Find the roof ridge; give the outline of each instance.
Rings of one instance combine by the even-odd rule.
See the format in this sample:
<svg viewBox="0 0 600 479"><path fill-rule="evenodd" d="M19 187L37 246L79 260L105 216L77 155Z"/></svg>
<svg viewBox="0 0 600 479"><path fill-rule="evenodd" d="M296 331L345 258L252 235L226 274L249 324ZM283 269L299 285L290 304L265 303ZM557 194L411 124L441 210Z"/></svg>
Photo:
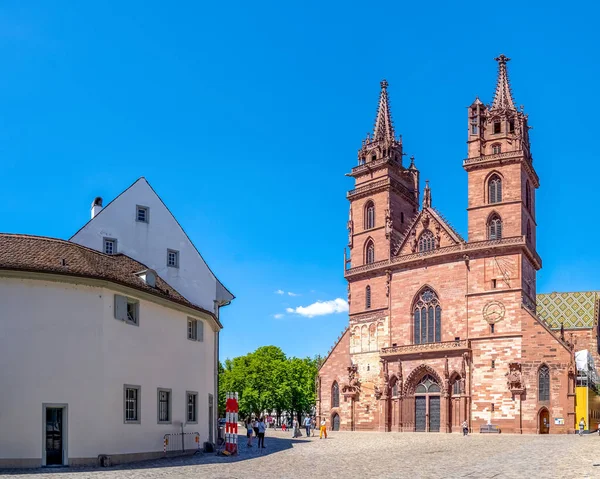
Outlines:
<svg viewBox="0 0 600 479"><path fill-rule="evenodd" d="M100 254L105 257L112 257L120 255L126 256L131 259L141 264L142 263L128 256L123 253L116 253L112 255L107 254L101 251L83 245L59 238L57 238L41 235L34 235L14 233L4 233L0 232L0 237L12 237L29 239L33 239L64 244L77 247L81 249Z"/></svg>
<svg viewBox="0 0 600 479"><path fill-rule="evenodd" d="M451 230L458 238L460 241L465 242L464 238L458 232L449 220L436 208L432 206L428 207L435 212Z"/></svg>

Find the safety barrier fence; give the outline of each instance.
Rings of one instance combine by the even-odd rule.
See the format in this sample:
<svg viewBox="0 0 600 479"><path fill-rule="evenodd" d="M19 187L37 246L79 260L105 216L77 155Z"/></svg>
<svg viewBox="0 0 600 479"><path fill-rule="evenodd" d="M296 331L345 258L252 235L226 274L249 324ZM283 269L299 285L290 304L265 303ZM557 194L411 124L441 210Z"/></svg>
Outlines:
<svg viewBox="0 0 600 479"><path fill-rule="evenodd" d="M165 455L185 454L187 452L195 452L200 450L200 434L197 432L193 432L189 433L179 433L165 434L163 441L163 449Z"/></svg>

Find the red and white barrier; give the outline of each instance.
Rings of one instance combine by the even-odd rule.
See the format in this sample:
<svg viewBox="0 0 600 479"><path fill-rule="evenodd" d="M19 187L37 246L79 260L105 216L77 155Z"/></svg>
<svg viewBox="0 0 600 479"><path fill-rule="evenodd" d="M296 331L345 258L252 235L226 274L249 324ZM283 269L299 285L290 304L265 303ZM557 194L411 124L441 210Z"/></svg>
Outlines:
<svg viewBox="0 0 600 479"><path fill-rule="evenodd" d="M226 394L226 413L225 436L225 450L232 454L237 454L238 415L239 410L238 399L238 392L230 392Z"/></svg>

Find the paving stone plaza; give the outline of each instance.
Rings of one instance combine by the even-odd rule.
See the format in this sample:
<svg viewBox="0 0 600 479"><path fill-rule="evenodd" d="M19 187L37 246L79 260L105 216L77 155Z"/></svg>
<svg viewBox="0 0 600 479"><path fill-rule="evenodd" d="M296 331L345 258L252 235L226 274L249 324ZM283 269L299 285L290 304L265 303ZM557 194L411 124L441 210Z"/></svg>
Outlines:
<svg viewBox="0 0 600 479"><path fill-rule="evenodd" d="M46 469L0 472L0 477L47 479L110 479L125 478L138 479L193 478L202 477L221 479L256 477L263 478L334 478L343 477L366 478L452 478L456 477L481 478L551 478L600 477L600 437L596 434L580 437L573 435L486 435L474 434L468 437L452 434L353 432L331 432L328 439L310 438L291 439L290 434L269 431L266 440L267 448L263 450L242 448L238 458L227 458L208 455L164 459L105 469Z"/></svg>

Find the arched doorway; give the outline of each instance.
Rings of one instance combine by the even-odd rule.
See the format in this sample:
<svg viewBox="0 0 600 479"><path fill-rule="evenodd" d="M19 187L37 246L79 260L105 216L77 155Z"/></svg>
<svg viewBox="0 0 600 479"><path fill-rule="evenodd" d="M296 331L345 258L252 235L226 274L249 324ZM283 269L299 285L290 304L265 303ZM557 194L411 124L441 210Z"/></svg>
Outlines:
<svg viewBox="0 0 600 479"><path fill-rule="evenodd" d="M547 408L542 408L539 413L538 417L539 419L538 430L540 434L549 434L550 422L549 412Z"/></svg>
<svg viewBox="0 0 600 479"><path fill-rule="evenodd" d="M340 425L340 418L338 414L336 413L334 413L331 420L331 430L334 431L339 431Z"/></svg>
<svg viewBox="0 0 600 479"><path fill-rule="evenodd" d="M426 374L421 380L415 389L415 431L419 432L440 432L440 418L441 388L433 376Z"/></svg>

